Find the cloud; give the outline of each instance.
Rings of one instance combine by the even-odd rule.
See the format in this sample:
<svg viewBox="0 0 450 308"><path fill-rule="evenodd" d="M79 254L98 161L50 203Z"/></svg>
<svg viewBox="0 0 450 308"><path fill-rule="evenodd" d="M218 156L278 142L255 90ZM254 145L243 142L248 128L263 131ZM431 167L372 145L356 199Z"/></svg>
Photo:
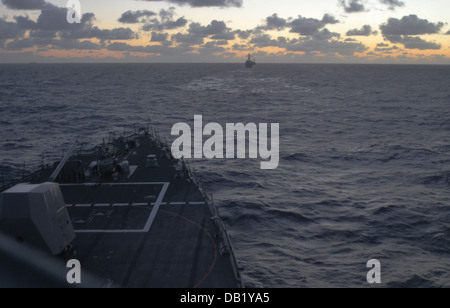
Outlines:
<svg viewBox="0 0 450 308"><path fill-rule="evenodd" d="M393 51L399 50L400 49L396 46L392 46L394 47L379 47L375 48L375 51L379 52L390 53ZM388 44L387 46L389 46Z"/></svg>
<svg viewBox="0 0 450 308"><path fill-rule="evenodd" d="M354 29L350 30L345 34L348 36L365 36L376 35L377 33L376 31L372 31L372 27L369 25L365 25L361 28L363 29Z"/></svg>
<svg viewBox="0 0 450 308"><path fill-rule="evenodd" d="M335 37L339 38L341 36L337 33L333 33L326 29L322 30L323 31L318 32L311 36L306 37L302 37L298 39L291 39L281 36L276 39L271 38L268 34L259 34L252 38L249 43L254 45L256 47L276 47L283 48L289 52L303 52L307 54L314 54L321 53L327 55L333 55L338 54L342 56L350 56L356 53L367 51L367 47L360 43L353 42L344 42L331 39Z"/></svg>
<svg viewBox="0 0 450 308"><path fill-rule="evenodd" d="M12 22L8 22L0 18L0 40L16 38L18 37L22 37L25 33L25 31L16 23Z"/></svg>
<svg viewBox="0 0 450 308"><path fill-rule="evenodd" d="M395 10L395 8L400 7L401 7L405 6L404 2L403 2L399 0L380 0L381 3L387 5L388 5L390 10Z"/></svg>
<svg viewBox="0 0 450 308"><path fill-rule="evenodd" d="M290 30L291 33L297 33L301 35L309 36L313 35L323 28L328 24L334 24L340 22L330 15L326 14L321 20L312 18L307 18L299 16L291 21L288 25L291 29Z"/></svg>
<svg viewBox="0 0 450 308"><path fill-rule="evenodd" d="M266 18L266 24L263 26L259 27L259 29L270 30L276 30L280 31L284 29L288 26L288 22L286 19L278 17L278 16L276 13Z"/></svg>
<svg viewBox="0 0 450 308"><path fill-rule="evenodd" d="M205 38L209 38L215 40L233 40L235 37L235 33L231 31L231 29L227 27L225 22L221 21L213 20L209 25L203 26L199 23L191 23L188 28L186 33L179 33L172 35L172 39L176 42L191 46L194 45L202 45Z"/></svg>
<svg viewBox="0 0 450 308"><path fill-rule="evenodd" d="M123 13L119 19L118 20L119 22L124 23L132 23L130 24L137 23L143 23L147 20L144 19L140 19L140 18L145 17L150 17L158 14L155 13L155 12L147 10L143 10L133 11L129 10L129 11Z"/></svg>
<svg viewBox="0 0 450 308"><path fill-rule="evenodd" d="M188 5L192 7L241 7L243 2L242 0L164 0L174 4L183 5ZM142 0L152 2L156 1L163 1L161 0Z"/></svg>
<svg viewBox="0 0 450 308"><path fill-rule="evenodd" d="M316 33L323 28L328 24L335 24L340 22L333 16L326 13L321 20L312 18L306 18L299 15L296 19L290 18L286 19L284 18L280 18L276 13L266 18L264 25L257 27L255 31L270 30L274 30L281 31L286 28L290 28L290 32L294 33L298 33L302 35L312 35Z"/></svg>
<svg viewBox="0 0 450 308"><path fill-rule="evenodd" d="M88 41L82 41L71 39L62 39L56 40L49 38L26 38L24 39L16 40L9 42L6 46L6 50L12 51L16 51L24 49L36 47L40 48L49 49L60 49L69 50L73 49L80 50L98 50L103 48L103 45L95 43Z"/></svg>
<svg viewBox="0 0 450 308"><path fill-rule="evenodd" d="M52 31L71 30L81 28L84 24L89 23L93 20L95 14L89 13L83 14L80 25L76 23L72 24L67 22L67 8L57 7L52 5L48 5L42 9L40 14L36 22L32 20L27 16L16 16L15 18L18 25L24 29L29 30L43 30Z"/></svg>
<svg viewBox="0 0 450 308"><path fill-rule="evenodd" d="M51 5L47 5L41 12L36 22L27 17L19 16L15 17L18 26L25 30L33 30L29 33L34 36L43 37L54 37L53 33L59 32L62 39L74 39L97 38L101 40L128 40L136 38L136 36L132 30L128 28L120 28L103 30L92 25L96 16L92 13L87 13L83 14L80 25L76 23L72 24L67 22L67 9Z"/></svg>
<svg viewBox="0 0 450 308"><path fill-rule="evenodd" d="M82 29L71 31L65 31L61 32L61 37L68 39L83 39L96 38L102 40L129 40L137 38L137 35L129 28L102 29L100 29L97 27L87 27Z"/></svg>
<svg viewBox="0 0 450 308"><path fill-rule="evenodd" d="M175 29L182 27L183 27L189 22L183 17L181 17L176 20L170 20L161 22L157 20L154 20L144 25L142 28L145 31L150 31L154 30L161 31Z"/></svg>
<svg viewBox="0 0 450 308"><path fill-rule="evenodd" d="M247 39L255 32L252 30L243 30L237 29L239 30L235 30L234 33L238 35L239 38L243 39Z"/></svg>
<svg viewBox="0 0 450 308"><path fill-rule="evenodd" d="M151 42L166 42L168 38L169 34L167 33L162 33L152 32L151 37Z"/></svg>
<svg viewBox="0 0 450 308"><path fill-rule="evenodd" d="M361 0L339 0L339 5L343 7L344 8L345 12L350 13L362 12L365 11L365 7Z"/></svg>
<svg viewBox="0 0 450 308"><path fill-rule="evenodd" d="M402 19L390 18L387 23L380 26L381 31L384 36L391 35L413 35L434 34L439 33L442 28L445 24L443 22L433 23L425 19L421 19L416 15L410 15L408 16L404 16Z"/></svg>
<svg viewBox="0 0 450 308"><path fill-rule="evenodd" d="M1 0L4 5L10 9L19 10L37 10L42 9L48 5L45 1L46 0Z"/></svg>
<svg viewBox="0 0 450 308"><path fill-rule="evenodd" d="M433 42L429 42L424 40L419 37L404 35L389 35L385 37L389 42L394 43L398 43L403 44L406 49L430 50L437 50L441 49L442 46L440 44Z"/></svg>
<svg viewBox="0 0 450 308"><path fill-rule="evenodd" d="M291 40L285 47L287 51L300 51L304 52L308 54L313 54L319 52L323 54L331 56L337 54L343 56L352 56L356 53L360 53L366 51L368 48L364 45L360 43L352 42L345 42L334 40L318 40L311 38L304 38L299 40Z"/></svg>
<svg viewBox="0 0 450 308"><path fill-rule="evenodd" d="M159 13L159 19L155 18L150 19L143 25L142 30L147 31L159 31L170 30L180 28L186 26L188 22L183 16L175 20L174 18L175 14L175 7L171 7L167 10L161 9Z"/></svg>
<svg viewBox="0 0 450 308"><path fill-rule="evenodd" d="M213 20L209 25L203 26L199 23L194 22L189 25L188 34L178 33L171 37L178 41L176 42L193 45L203 44L204 38L209 38L215 40L225 40L227 41L235 39L235 32L232 32L230 28L229 29L224 21Z"/></svg>
<svg viewBox="0 0 450 308"><path fill-rule="evenodd" d="M333 16L329 14L325 14L322 19L322 23L326 25L327 24L336 24L340 22L339 20L338 20Z"/></svg>
<svg viewBox="0 0 450 308"><path fill-rule="evenodd" d="M447 33L446 31L446 35L450 35L450 29Z"/></svg>
<svg viewBox="0 0 450 308"><path fill-rule="evenodd" d="M214 35L223 34L229 31L225 23L226 22L214 20L207 26L202 26L198 23L191 23L189 28L189 32L192 34L198 35L199 36L206 37L210 35Z"/></svg>
<svg viewBox="0 0 450 308"><path fill-rule="evenodd" d="M26 16L14 16L15 22L6 22L0 18L0 39L14 39L7 42L3 42L3 47L8 50L20 50L26 48L37 47L40 49L53 49L57 48L62 49L97 50L104 48L104 43L98 44L84 39L89 39L96 38L103 42L113 40L129 40L137 38L136 34L129 28L101 29L93 25L95 18L94 13L86 13L82 15L81 23L77 23L71 24L67 22L67 8L57 7L51 4L46 4L42 9L37 19L33 20Z"/></svg>

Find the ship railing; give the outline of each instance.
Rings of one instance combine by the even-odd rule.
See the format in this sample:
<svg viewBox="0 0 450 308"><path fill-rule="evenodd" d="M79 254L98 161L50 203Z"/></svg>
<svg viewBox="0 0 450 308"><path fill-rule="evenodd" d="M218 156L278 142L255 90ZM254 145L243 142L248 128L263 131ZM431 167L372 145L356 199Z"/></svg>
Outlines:
<svg viewBox="0 0 450 308"><path fill-rule="evenodd" d="M221 250L226 251L227 254L229 254L232 267L235 278L238 284L238 287L243 288L245 287L239 270L238 263L236 258L231 240L220 216L218 209L215 204L211 193L209 200L207 200L207 204L211 210L214 219L216 224L219 229L218 234L222 243L224 243L225 247L222 247Z"/></svg>

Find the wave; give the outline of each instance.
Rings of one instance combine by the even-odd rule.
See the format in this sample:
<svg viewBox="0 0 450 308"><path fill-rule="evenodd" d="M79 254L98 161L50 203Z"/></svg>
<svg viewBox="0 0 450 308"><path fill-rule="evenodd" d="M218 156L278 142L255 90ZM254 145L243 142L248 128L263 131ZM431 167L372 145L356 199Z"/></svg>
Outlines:
<svg viewBox="0 0 450 308"><path fill-rule="evenodd" d="M281 159L283 160L292 161L297 161L306 162L310 160L310 158L307 154L301 153L296 153L292 154L285 154L281 155Z"/></svg>

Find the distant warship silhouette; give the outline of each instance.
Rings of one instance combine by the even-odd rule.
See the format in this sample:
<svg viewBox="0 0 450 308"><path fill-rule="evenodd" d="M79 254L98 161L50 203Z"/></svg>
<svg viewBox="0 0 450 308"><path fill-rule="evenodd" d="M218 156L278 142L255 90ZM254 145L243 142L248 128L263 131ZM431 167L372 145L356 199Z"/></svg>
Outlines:
<svg viewBox="0 0 450 308"><path fill-rule="evenodd" d="M252 61L251 56L251 54L248 54L248 59L245 63L246 68L251 68L256 65L256 62L254 58Z"/></svg>

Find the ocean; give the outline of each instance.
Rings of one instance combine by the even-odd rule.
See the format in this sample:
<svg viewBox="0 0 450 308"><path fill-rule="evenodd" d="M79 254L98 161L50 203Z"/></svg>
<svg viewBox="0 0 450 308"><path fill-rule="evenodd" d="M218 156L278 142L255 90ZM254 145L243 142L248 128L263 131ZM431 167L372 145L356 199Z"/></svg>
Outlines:
<svg viewBox="0 0 450 308"><path fill-rule="evenodd" d="M204 123L280 123L280 163L276 170L261 170L257 159L193 159L189 161L212 195L229 232L245 285L257 288L372 287L366 280L368 260L377 259L381 264L381 287L450 287L450 66L259 64L249 71L240 64L24 64L20 65L0 65L0 179L3 183L27 173L44 162L54 162L76 140L86 141L86 147L107 138L110 131L121 133L148 124L170 143L172 126L179 122L193 123L194 115L202 115Z"/></svg>

